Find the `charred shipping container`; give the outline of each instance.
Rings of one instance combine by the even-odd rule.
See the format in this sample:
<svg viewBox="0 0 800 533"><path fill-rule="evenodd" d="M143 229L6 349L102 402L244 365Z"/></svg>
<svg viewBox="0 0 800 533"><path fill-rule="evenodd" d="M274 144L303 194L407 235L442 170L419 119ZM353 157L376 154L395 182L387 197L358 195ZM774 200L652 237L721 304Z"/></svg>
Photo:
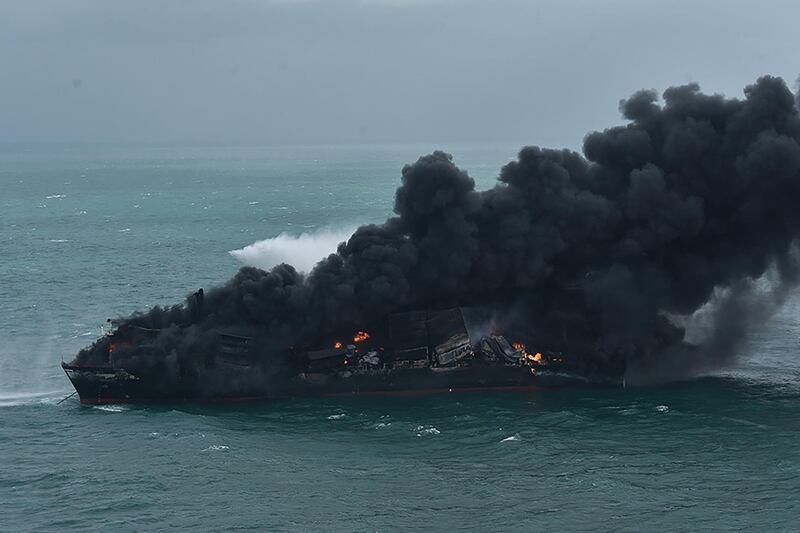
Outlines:
<svg viewBox="0 0 800 533"><path fill-rule="evenodd" d="M429 313L426 323L430 341L433 351L434 362L439 366L447 366L455 364L473 355L473 351L461 308L456 308Z"/></svg>
<svg viewBox="0 0 800 533"><path fill-rule="evenodd" d="M162 401L199 401L261 399L311 395L392 394L413 394L467 390L527 390L575 386L619 384L622 376L585 377L569 371L562 363L562 358L527 352L523 346L511 343L502 336L486 336L479 339L470 338L461 308L415 311L390 315L387 320L388 346L377 345L364 331L355 332L352 344L335 343L334 347L296 352L288 358L292 362L280 372L269 373L268 357L259 350L259 337L244 330L218 332L215 354L193 373L182 372L176 377L157 369L131 369L115 365L112 353L116 346L125 346L129 349L148 350L156 331L115 332L108 337L108 360L102 364L87 366L61 363L84 403L100 403Z"/></svg>
<svg viewBox="0 0 800 533"><path fill-rule="evenodd" d="M465 324L462 310L458 308L438 311L419 311L395 314L389 317L389 326L395 361L425 361L429 364L439 366L451 365L469 356L472 352L470 338Z"/></svg>
<svg viewBox="0 0 800 533"><path fill-rule="evenodd" d="M306 352L306 364L309 371L316 372L340 368L345 364L347 357L348 349L344 347L327 349Z"/></svg>
<svg viewBox="0 0 800 533"><path fill-rule="evenodd" d="M427 312L423 311L410 312L391 315L388 320L389 324L390 340L393 348L394 360L399 361L429 361L429 340L427 326Z"/></svg>

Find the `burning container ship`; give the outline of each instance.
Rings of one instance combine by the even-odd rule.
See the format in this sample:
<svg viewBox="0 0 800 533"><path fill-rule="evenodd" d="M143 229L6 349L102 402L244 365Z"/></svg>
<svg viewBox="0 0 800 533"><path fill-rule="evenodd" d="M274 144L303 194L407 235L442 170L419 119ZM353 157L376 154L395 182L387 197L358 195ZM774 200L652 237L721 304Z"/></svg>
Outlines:
<svg viewBox="0 0 800 533"><path fill-rule="evenodd" d="M357 331L345 341L336 339L325 349L288 350L280 365L268 364L261 355L258 333L249 334L246 330L215 330L214 352L201 358L200 364L185 364L173 360L169 371L166 363L153 366L136 365L137 356L148 361L160 348L153 341L161 331L130 325L118 328L99 340L93 349L104 354L103 360L88 363L79 359L61 364L83 403L90 404L133 402L226 401L267 399L308 396L367 395L404 395L477 390L532 390L576 386L621 384L622 373L589 377L576 372L574 363L559 352L529 350L520 342L510 342L504 336L491 334L471 339L461 307L445 310L398 313L388 316L388 334L381 341L365 331ZM127 366L116 361L115 353L121 349L128 350ZM162 353L157 359L170 359Z"/></svg>

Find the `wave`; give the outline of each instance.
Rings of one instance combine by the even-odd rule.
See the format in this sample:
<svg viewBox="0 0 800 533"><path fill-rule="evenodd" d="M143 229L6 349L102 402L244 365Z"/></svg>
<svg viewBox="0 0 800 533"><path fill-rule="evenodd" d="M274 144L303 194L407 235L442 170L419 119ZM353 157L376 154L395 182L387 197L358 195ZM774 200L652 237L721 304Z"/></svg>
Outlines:
<svg viewBox="0 0 800 533"><path fill-rule="evenodd" d="M358 226L354 225L340 228L325 228L312 232L293 235L282 233L275 237L259 241L240 249L228 252L243 264L267 270L281 263L290 263L301 272L309 272L317 262L336 250L339 243L347 240L353 233Z"/></svg>
<svg viewBox="0 0 800 533"><path fill-rule="evenodd" d="M438 435L442 432L433 426L426 426L420 425L414 429L417 437L432 436Z"/></svg>
<svg viewBox="0 0 800 533"><path fill-rule="evenodd" d="M212 445L202 450L205 451L221 451L228 450L230 446L222 445Z"/></svg>
<svg viewBox="0 0 800 533"><path fill-rule="evenodd" d="M122 406L118 405L102 405L98 406L94 406L93 408L100 411L116 413L123 412L127 411L128 409Z"/></svg>

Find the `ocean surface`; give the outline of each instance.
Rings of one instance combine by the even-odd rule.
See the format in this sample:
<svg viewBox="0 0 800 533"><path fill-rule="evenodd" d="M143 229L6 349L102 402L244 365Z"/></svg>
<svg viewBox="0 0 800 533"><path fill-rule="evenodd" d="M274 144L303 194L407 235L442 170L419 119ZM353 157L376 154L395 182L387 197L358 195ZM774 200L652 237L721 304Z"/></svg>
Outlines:
<svg viewBox="0 0 800 533"><path fill-rule="evenodd" d="M739 365L708 377L658 386L531 393L475 393L399 399L324 399L227 406L81 406L75 397L59 402L73 391L58 365L100 335L106 318L181 300L192 291L228 280L241 264L230 252L262 241L261 254L303 259L328 252L333 236L361 223L382 221L390 213L402 166L437 146L294 147L102 146L2 146L0 154L0 531L153 531L183 528L196 531L451 531L703 531L707 530L800 531L800 295L794 295L765 328L752 334ZM502 165L514 157L517 146L444 146L484 189L493 183Z"/></svg>

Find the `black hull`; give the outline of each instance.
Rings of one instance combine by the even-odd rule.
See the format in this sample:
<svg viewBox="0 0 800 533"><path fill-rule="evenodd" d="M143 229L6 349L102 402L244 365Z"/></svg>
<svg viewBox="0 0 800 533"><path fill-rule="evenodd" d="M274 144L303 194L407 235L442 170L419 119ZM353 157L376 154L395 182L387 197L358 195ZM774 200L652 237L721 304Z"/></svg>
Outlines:
<svg viewBox="0 0 800 533"><path fill-rule="evenodd" d="M150 403L165 403L189 401L197 399L196 388L189 383L173 382L171 389L164 381L154 377L139 376L126 371L109 367L97 367L75 366L62 363L62 367L77 392L82 404Z"/></svg>
<svg viewBox="0 0 800 533"><path fill-rule="evenodd" d="M327 375L317 374L302 374L289 379L277 380L282 386L255 385L229 390L208 391L203 389L197 380L160 378L156 376L139 376L121 369L106 367L84 367L61 364L84 404L208 402L235 402L311 396L342 396L365 395L400 396L477 391L527 391L594 386L620 386L622 381L613 379L589 379L571 374L542 370L532 373L530 367L507 365L478 367L434 368L417 368L382 370L365 373Z"/></svg>

